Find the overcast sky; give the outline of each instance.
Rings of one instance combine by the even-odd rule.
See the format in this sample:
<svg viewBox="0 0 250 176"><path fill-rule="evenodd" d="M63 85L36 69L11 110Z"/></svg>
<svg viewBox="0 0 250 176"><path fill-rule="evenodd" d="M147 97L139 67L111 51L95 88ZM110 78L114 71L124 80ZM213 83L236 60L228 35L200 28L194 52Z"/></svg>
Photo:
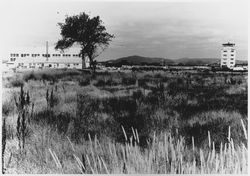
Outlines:
<svg viewBox="0 0 250 176"><path fill-rule="evenodd" d="M1 30L2 37L0 45L4 44L4 52L21 48L41 48L41 52L45 51L45 42L49 41L50 47L53 48L57 40L60 39L60 30L56 23L64 21L66 15L76 15L81 12L85 12L91 15L91 17L99 15L104 23L108 32L115 35L115 39L111 43L109 47L103 54L99 56L98 60L116 59L117 58L132 55L137 55L153 57L162 57L172 59L186 57L220 57L220 52L221 44L230 41L236 43L237 49L237 59L247 59L248 20L247 7L247 1L241 0L229 1L196 2L198 1L178 2L179 3L159 1L161 2L102 2L70 1L12 1L8 0L0 3ZM73 49L78 51L78 48Z"/></svg>

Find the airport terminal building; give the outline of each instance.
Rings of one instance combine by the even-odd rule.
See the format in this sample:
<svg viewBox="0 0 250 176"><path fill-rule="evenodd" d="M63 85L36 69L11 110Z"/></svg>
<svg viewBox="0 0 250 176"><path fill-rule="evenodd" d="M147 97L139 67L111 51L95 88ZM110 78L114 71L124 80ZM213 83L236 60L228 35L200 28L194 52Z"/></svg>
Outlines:
<svg viewBox="0 0 250 176"><path fill-rule="evenodd" d="M89 68L90 65L88 57L87 59L86 57L83 61L80 54L69 52L65 53L61 53L55 50L53 50L53 51L49 53L33 52L22 52L24 51L17 52L13 52L9 53L9 56L8 61L5 62L4 65L7 69L40 69L49 68L58 69L67 68L76 69Z"/></svg>

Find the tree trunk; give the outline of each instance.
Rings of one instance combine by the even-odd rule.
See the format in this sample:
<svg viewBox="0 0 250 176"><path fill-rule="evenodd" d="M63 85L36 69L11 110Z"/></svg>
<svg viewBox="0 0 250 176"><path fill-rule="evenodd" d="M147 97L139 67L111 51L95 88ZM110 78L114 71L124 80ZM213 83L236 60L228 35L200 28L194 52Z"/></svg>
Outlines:
<svg viewBox="0 0 250 176"><path fill-rule="evenodd" d="M94 65L96 65L94 60L93 60L92 56L89 56L90 65L91 73L94 74L95 74L96 66Z"/></svg>
<svg viewBox="0 0 250 176"><path fill-rule="evenodd" d="M86 64L85 57L82 57L82 69L86 69Z"/></svg>

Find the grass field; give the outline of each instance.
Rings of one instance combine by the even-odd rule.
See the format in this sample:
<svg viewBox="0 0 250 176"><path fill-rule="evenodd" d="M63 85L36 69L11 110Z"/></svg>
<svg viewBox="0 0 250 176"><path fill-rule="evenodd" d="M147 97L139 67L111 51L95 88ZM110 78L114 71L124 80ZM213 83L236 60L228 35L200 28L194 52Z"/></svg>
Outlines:
<svg viewBox="0 0 250 176"><path fill-rule="evenodd" d="M3 168L5 173L65 173L69 174L84 173L188 173L215 173L242 173L247 174L248 159L247 140L247 91L248 87L247 80L247 73L223 73L188 71L98 72L94 76L77 70L41 70L43 71L27 72L3 77L3 127L2 144Z"/></svg>

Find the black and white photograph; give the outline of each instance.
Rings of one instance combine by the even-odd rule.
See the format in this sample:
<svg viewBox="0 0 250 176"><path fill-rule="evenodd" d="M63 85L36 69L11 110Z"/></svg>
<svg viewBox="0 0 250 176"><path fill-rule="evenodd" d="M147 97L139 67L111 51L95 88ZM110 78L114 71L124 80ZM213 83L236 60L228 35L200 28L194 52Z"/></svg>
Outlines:
<svg viewBox="0 0 250 176"><path fill-rule="evenodd" d="M0 43L1 77L1 174L210 174L248 174L248 41L249 7L248 0L161 0L155 1L129 0L3 0L0 3L1 39Z"/></svg>

